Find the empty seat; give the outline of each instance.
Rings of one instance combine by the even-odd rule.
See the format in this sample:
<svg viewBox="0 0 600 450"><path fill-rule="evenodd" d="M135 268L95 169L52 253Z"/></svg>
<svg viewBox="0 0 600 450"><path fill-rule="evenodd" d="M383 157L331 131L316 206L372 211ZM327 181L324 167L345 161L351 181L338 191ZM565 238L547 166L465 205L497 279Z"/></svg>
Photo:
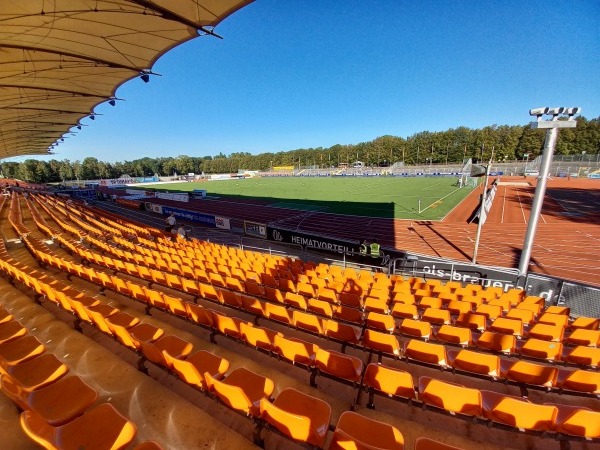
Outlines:
<svg viewBox="0 0 600 450"><path fill-rule="evenodd" d="M217 313L215 310L213 313L213 321L214 325L218 332L224 335L232 337L236 339L241 339L240 324L244 322L243 320L236 317L231 317Z"/></svg>
<svg viewBox="0 0 600 450"><path fill-rule="evenodd" d="M474 342L477 347L497 352L508 353L514 353L516 348L516 336L499 333L495 333L490 331L486 331Z"/></svg>
<svg viewBox="0 0 600 450"><path fill-rule="evenodd" d="M59 379L53 383L33 391L23 389L18 382L5 373L1 378L2 389L5 394L10 397L20 409L33 411L47 422L50 426L59 426L73 419L82 413L97 400L99 394L78 376L67 376Z"/></svg>
<svg viewBox="0 0 600 450"><path fill-rule="evenodd" d="M565 341L567 344L576 345L580 345L594 347L600 347L600 330L592 330L586 329L580 328L582 329L576 329L572 331Z"/></svg>
<svg viewBox="0 0 600 450"><path fill-rule="evenodd" d="M452 414L461 414L471 416L479 417L483 415L482 408L482 397L479 389L470 388L460 385L439 380L422 375L419 379L419 397L423 403L437 407Z"/></svg>
<svg viewBox="0 0 600 450"><path fill-rule="evenodd" d="M48 352L39 356L12 366L8 367L8 373L20 386L24 391L30 391L38 389L54 382L65 375L69 371L69 367L56 358L54 354Z"/></svg>
<svg viewBox="0 0 600 450"><path fill-rule="evenodd" d="M446 349L444 345L425 342L416 339L412 339L406 343L404 347L404 354L407 358L426 363L446 367L447 363Z"/></svg>
<svg viewBox="0 0 600 450"><path fill-rule="evenodd" d="M269 351L275 351L274 339L276 335L283 336L282 334L264 327L257 327L253 326L249 323L242 322L240 325L241 338L249 345Z"/></svg>
<svg viewBox="0 0 600 450"><path fill-rule="evenodd" d="M600 373L596 371L591 371L578 369L574 370L569 369L559 370L557 385L561 389L594 394L600 394Z"/></svg>
<svg viewBox="0 0 600 450"><path fill-rule="evenodd" d="M351 344L358 344L361 334L361 329L357 327L347 324L338 322L334 320L326 320L324 326L325 324L325 336L329 338Z"/></svg>
<svg viewBox="0 0 600 450"><path fill-rule="evenodd" d="M447 306L447 310L452 314L457 315L465 313L468 313L472 311L472 304L468 302L464 302L459 300L451 300Z"/></svg>
<svg viewBox="0 0 600 450"><path fill-rule="evenodd" d="M204 376L207 373L217 380L221 379L228 369L230 364L228 360L222 358L207 351L200 350L183 359L174 358L167 352L163 353L168 364L181 380L190 385L198 388L205 391L207 388Z"/></svg>
<svg viewBox="0 0 600 450"><path fill-rule="evenodd" d="M298 441L303 442L322 448L325 442L331 416L331 408L328 403L320 399L303 393L292 388L283 389L273 403L264 398L260 402L260 417L284 435Z"/></svg>
<svg viewBox="0 0 600 450"><path fill-rule="evenodd" d="M486 417L495 422L514 427L522 431L552 431L558 412L557 408L553 406L535 404L525 400L507 396L498 401L492 408L486 411Z"/></svg>
<svg viewBox="0 0 600 450"><path fill-rule="evenodd" d="M390 397L399 397L409 399L416 399L414 383L411 373L400 369L389 367L371 362L367 367L363 379L363 385L382 393Z"/></svg>
<svg viewBox="0 0 600 450"><path fill-rule="evenodd" d="M450 324L451 319L450 315L450 311L445 309L431 308L427 308L422 312L421 320L434 324L439 325Z"/></svg>
<svg viewBox="0 0 600 450"><path fill-rule="evenodd" d="M0 344L6 342L16 339L23 336L28 332L27 328L23 327L19 322L15 320L11 320L0 324Z"/></svg>
<svg viewBox="0 0 600 450"><path fill-rule="evenodd" d="M586 317L578 317L570 324L569 329L581 329L598 330L600 326L600 318Z"/></svg>
<svg viewBox="0 0 600 450"><path fill-rule="evenodd" d="M274 388L274 384L271 379L244 368L238 368L230 373L224 380L219 380L205 372L205 379L208 389L212 392L225 404L233 409L252 416L258 416L260 411L259 406L260 402L269 398L273 392Z"/></svg>
<svg viewBox="0 0 600 450"><path fill-rule="evenodd" d="M564 327L557 325L551 325L543 323L537 323L528 331L528 337L533 338L556 342L561 342L563 338L564 332Z"/></svg>
<svg viewBox="0 0 600 450"><path fill-rule="evenodd" d="M477 352L466 349L458 350L448 349L447 354L450 366L456 369L473 373L487 375L494 378L500 376L501 364L500 358L496 355Z"/></svg>
<svg viewBox="0 0 600 450"><path fill-rule="evenodd" d="M397 338L393 335L368 329L364 331L363 338L363 345L369 349L377 352L381 352L396 356L400 356L400 346Z"/></svg>
<svg viewBox="0 0 600 450"><path fill-rule="evenodd" d="M313 314L295 310L297 311L293 311L292 322L295 327L314 333L319 334L324 334L324 325L322 319Z"/></svg>
<svg viewBox="0 0 600 450"><path fill-rule="evenodd" d="M472 346L472 333L470 329L466 328L458 327L450 325L442 325L435 334L436 339L440 341L463 346Z"/></svg>
<svg viewBox="0 0 600 450"><path fill-rule="evenodd" d="M475 313L483 315L487 318L492 321L501 315L503 311L501 306L497 305L485 304L481 304L476 307Z"/></svg>
<svg viewBox="0 0 600 450"><path fill-rule="evenodd" d="M295 308L306 310L307 308L307 301L306 297L298 293L286 292L284 298L284 303Z"/></svg>
<svg viewBox="0 0 600 450"><path fill-rule="evenodd" d="M460 313L456 320L454 325L458 326L468 328L474 331L485 331L487 324L487 320L485 316L473 313Z"/></svg>
<svg viewBox="0 0 600 450"><path fill-rule="evenodd" d="M600 438L600 412L591 410L587 408L568 408L565 414L559 414L559 417L556 421L556 432L569 435L584 437L587 439L596 439ZM559 405L559 410L564 407Z"/></svg>
<svg viewBox="0 0 600 450"><path fill-rule="evenodd" d="M328 450L345 450L350 448L363 449L373 449L404 450L404 438L398 429L386 423L371 419L351 411L345 411L341 415L334 431Z"/></svg>
<svg viewBox="0 0 600 450"><path fill-rule="evenodd" d="M393 332L395 328L395 321L393 317L387 314L380 313L376 312L370 312L367 314L366 323L367 327L375 329L381 331Z"/></svg>
<svg viewBox="0 0 600 450"><path fill-rule="evenodd" d="M33 336L29 335L25 335L25 336L0 344L0 366L5 370L12 365L18 364L39 355L46 351L45 346L41 343Z"/></svg>
<svg viewBox="0 0 600 450"><path fill-rule="evenodd" d="M362 325L364 321L364 316L362 312L358 309L348 306L340 305L335 308L334 313L335 318L343 321L350 322L360 325Z"/></svg>
<svg viewBox="0 0 600 450"><path fill-rule="evenodd" d="M313 365L317 351L319 347L315 344L298 339L292 338L286 338L275 334L274 341L275 351L278 355L294 364L298 363L309 366Z"/></svg>
<svg viewBox="0 0 600 450"><path fill-rule="evenodd" d="M288 310L284 306L276 304L266 303L265 306L265 316L271 320L276 320L274 321L282 322L287 325L292 325L292 319L290 314Z"/></svg>
<svg viewBox="0 0 600 450"><path fill-rule="evenodd" d="M489 330L494 332L506 334L511 334L518 338L522 337L524 332L524 327L523 322L519 319L513 319L502 317L497 317L490 326Z"/></svg>
<svg viewBox="0 0 600 450"><path fill-rule="evenodd" d="M145 341L141 343L141 347L144 357L155 364L168 368L171 368L169 362L165 359L164 352L166 352L174 358L182 358L190 354L193 348L192 344L174 335L165 335L153 342L149 342Z"/></svg>
<svg viewBox="0 0 600 450"><path fill-rule="evenodd" d="M385 314L389 313L388 299L383 299L379 297L368 296L364 298L364 304L363 309L366 311L371 311L379 313Z"/></svg>
<svg viewBox="0 0 600 450"><path fill-rule="evenodd" d="M529 338L519 349L519 353L522 355L551 361L560 360L563 352L563 345L560 343L549 341L532 338Z"/></svg>
<svg viewBox="0 0 600 450"><path fill-rule="evenodd" d="M391 311L391 315L398 318L418 319L419 316L418 311L416 304L394 303Z"/></svg>
<svg viewBox="0 0 600 450"><path fill-rule="evenodd" d="M60 450L75 449L100 450L125 448L132 441L136 434L136 425L120 414L110 403L103 403L87 411L82 415L64 425L57 427L53 427L37 414L31 411L26 411L21 414L20 422L23 429L30 438L44 448L55 448Z"/></svg>
<svg viewBox="0 0 600 450"><path fill-rule="evenodd" d="M358 383L361 377L363 366L362 361L358 358L353 356L330 350L319 348L316 353L314 365L319 371L330 375L337 378L349 381L353 383Z"/></svg>
<svg viewBox="0 0 600 450"><path fill-rule="evenodd" d="M526 309L512 308L506 313L505 317L508 319L517 319L522 321L524 326L528 326L532 324L534 320L534 313L531 311Z"/></svg>
<svg viewBox="0 0 600 450"><path fill-rule="evenodd" d="M583 346L577 346L569 352L567 354L564 358L566 362L593 367L598 367L600 364L600 348L595 348Z"/></svg>
<svg viewBox="0 0 600 450"><path fill-rule="evenodd" d="M407 318L403 320L400 326L400 332L404 335L415 337L427 340L431 337L432 330L431 323Z"/></svg>
<svg viewBox="0 0 600 450"><path fill-rule="evenodd" d="M558 374L558 369L555 367L524 361L518 361L514 363L502 374L505 379L528 384L542 386L550 388L556 385Z"/></svg>

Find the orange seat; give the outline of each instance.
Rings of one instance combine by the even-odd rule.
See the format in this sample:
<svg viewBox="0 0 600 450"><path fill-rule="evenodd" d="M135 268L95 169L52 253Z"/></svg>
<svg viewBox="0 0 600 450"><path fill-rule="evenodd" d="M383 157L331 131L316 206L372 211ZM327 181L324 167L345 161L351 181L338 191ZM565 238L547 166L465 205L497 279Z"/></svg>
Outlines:
<svg viewBox="0 0 600 450"><path fill-rule="evenodd" d="M334 317L337 319L348 322L351 322L358 325L362 325L364 321L364 316L362 312L358 309L349 306L339 305L334 311Z"/></svg>
<svg viewBox="0 0 600 450"><path fill-rule="evenodd" d="M382 352L396 356L400 356L400 346L397 338L393 335L368 329L364 331L362 342L366 348L376 352Z"/></svg>
<svg viewBox="0 0 600 450"><path fill-rule="evenodd" d="M381 331L393 332L395 328L395 321L393 317L389 315L381 313L375 312L370 312L367 314L366 323L367 327L375 329Z"/></svg>
<svg viewBox="0 0 600 450"><path fill-rule="evenodd" d="M580 345L594 347L600 347L600 330L592 330L586 329L580 328L582 329L576 329L572 331L565 341L567 344L576 345L574 346Z"/></svg>
<svg viewBox="0 0 600 450"><path fill-rule="evenodd" d="M468 328L474 331L485 331L487 324L487 320L485 316L473 313L460 313L455 322L455 325L461 327Z"/></svg>
<svg viewBox="0 0 600 450"><path fill-rule="evenodd" d="M27 334L28 330L24 327L16 320L11 320L0 324L0 344L6 342L16 339L23 336Z"/></svg>
<svg viewBox="0 0 600 450"><path fill-rule="evenodd" d="M402 322L400 326L400 332L404 335L415 337L427 340L431 337L432 329L431 324L428 322L406 318Z"/></svg>
<svg viewBox="0 0 600 450"><path fill-rule="evenodd" d="M363 307L365 311L371 311L383 314L389 314L388 299L382 299L378 297L370 296L364 297L364 305Z"/></svg>
<svg viewBox="0 0 600 450"><path fill-rule="evenodd" d="M293 311L292 320L292 324L297 328L309 331L310 332L318 334L324 334L324 325L323 320L313 314L295 310L297 311Z"/></svg>
<svg viewBox="0 0 600 450"><path fill-rule="evenodd" d="M165 335L153 342L142 342L141 347L144 357L155 364L168 368L172 368L169 362L165 359L164 352L167 352L172 358L182 358L190 354L193 348L192 344L174 335Z"/></svg>
<svg viewBox="0 0 600 450"><path fill-rule="evenodd" d="M418 319L419 315L418 314L418 310L416 304L394 303L391 311L391 315L398 318Z"/></svg>
<svg viewBox="0 0 600 450"><path fill-rule="evenodd" d="M266 303L265 306L265 317L275 321L282 322L287 325L292 325L292 319L288 310L284 306L276 304Z"/></svg>
<svg viewBox="0 0 600 450"><path fill-rule="evenodd" d="M456 369L473 373L487 375L494 378L498 377L500 374L501 365L500 358L496 355L477 352L466 349L458 350L449 349L447 352L450 366Z"/></svg>
<svg viewBox="0 0 600 450"><path fill-rule="evenodd" d="M512 308L506 313L505 318L510 319L516 319L521 320L524 326L528 326L532 324L534 320L534 313L531 311L526 309Z"/></svg>
<svg viewBox="0 0 600 450"><path fill-rule="evenodd" d="M533 338L550 341L557 342L562 342L563 337L564 333L564 327L556 325L550 325L543 323L537 323L529 330L528 337Z"/></svg>
<svg viewBox="0 0 600 450"><path fill-rule="evenodd" d="M494 422L514 427L522 431L552 431L558 412L557 408L553 406L535 404L525 400L507 396L496 403L491 410L486 412L486 416Z"/></svg>
<svg viewBox="0 0 600 450"><path fill-rule="evenodd" d="M286 338L275 334L274 341L275 351L278 355L294 364L298 363L303 365L312 366L314 363L316 353L319 347L315 344L293 338Z"/></svg>
<svg viewBox="0 0 600 450"><path fill-rule="evenodd" d="M309 298L307 306L308 310L316 314L327 317L333 317L334 311L335 306L328 302L314 298Z"/></svg>
<svg viewBox="0 0 600 450"><path fill-rule="evenodd" d="M447 310L452 314L457 315L465 313L468 313L472 311L472 304L468 302L458 301L460 300L451 300L447 306Z"/></svg>
<svg viewBox="0 0 600 450"><path fill-rule="evenodd" d="M12 379L14 379L24 391L32 391L43 387L54 382L64 376L69 371L69 367L56 358L54 354L47 352L35 358L8 367L8 373Z"/></svg>
<svg viewBox="0 0 600 450"><path fill-rule="evenodd" d="M82 415L64 425L57 427L53 427L37 414L31 411L26 411L21 414L20 422L23 429L30 438L44 448L55 448L60 450L77 449L95 450L118 449L123 449L132 441L136 434L136 425L120 414L110 403L103 403L87 411Z"/></svg>
<svg viewBox="0 0 600 450"><path fill-rule="evenodd" d="M9 366L18 364L22 362L38 356L46 350L45 346L41 343L33 336L29 335L25 335L25 336L0 344L0 367L2 367L5 371Z"/></svg>
<svg viewBox="0 0 600 450"><path fill-rule="evenodd" d="M325 336L331 339L341 341L345 343L356 344L358 343L361 335L361 329L357 327L347 324L338 322L334 320L326 320L324 325L325 327Z"/></svg>
<svg viewBox="0 0 600 450"><path fill-rule="evenodd" d="M556 420L556 432L568 435L583 437L587 439L596 439L600 438L600 412L591 410L586 408L573 408L566 414Z"/></svg>
<svg viewBox="0 0 600 450"><path fill-rule="evenodd" d="M205 379L208 389L212 392L225 404L233 409L252 416L258 416L260 411L259 405L261 401L270 397L274 389L274 384L272 380L268 378L244 368L238 368L230 373L224 380L219 380L208 373L204 374Z"/></svg>
<svg viewBox="0 0 600 450"><path fill-rule="evenodd" d="M328 450L346 450L350 448L363 449L373 449L404 450L404 438L398 429L389 424L365 417L355 412L349 411L345 411L341 415L334 431Z"/></svg>
<svg viewBox="0 0 600 450"><path fill-rule="evenodd" d="M535 385L547 387L553 387L557 384L558 369L555 367L524 361L516 361L503 373L503 377L509 380Z"/></svg>
<svg viewBox="0 0 600 450"><path fill-rule="evenodd" d="M483 415L482 404L482 396L478 389L464 387L464 386L439 380L422 375L419 379L419 397L423 403L442 409L452 414L461 414L471 416L479 417Z"/></svg>
<svg viewBox="0 0 600 450"><path fill-rule="evenodd" d="M564 358L566 362L582 365L588 366L596 368L596 367L600 366L600 348L595 348L583 346L577 346L567 354Z"/></svg>
<svg viewBox="0 0 600 450"><path fill-rule="evenodd" d="M276 335L283 336L282 334L264 327L256 327L248 323L241 322L240 327L241 337L247 344L256 348L260 348L269 351L275 351L274 339Z"/></svg>
<svg viewBox="0 0 600 450"><path fill-rule="evenodd" d="M314 365L319 371L330 375L334 377L356 383L360 382L363 367L363 363L359 358L334 351L319 348L316 353Z"/></svg>
<svg viewBox="0 0 600 450"><path fill-rule="evenodd" d="M508 353L514 353L516 349L516 336L499 333L495 333L490 331L486 331L474 342L477 347L497 352Z"/></svg>
<svg viewBox="0 0 600 450"><path fill-rule="evenodd" d="M97 400L99 394L78 376L69 376L63 377L51 384L33 391L26 390L15 380L5 373L1 378L2 391L22 410L32 410L52 426L62 425L78 416Z"/></svg>
<svg viewBox="0 0 600 450"><path fill-rule="evenodd" d="M476 307L475 313L483 315L490 320L494 320L501 315L503 311L502 306L497 305L485 304L481 304Z"/></svg>
<svg viewBox="0 0 600 450"><path fill-rule="evenodd" d="M559 371L557 385L560 389L596 394L596 395L600 394L600 372L596 371L583 370L579 369L571 370L573 369L564 369Z"/></svg>
<svg viewBox="0 0 600 450"><path fill-rule="evenodd" d="M421 320L428 322L431 324L435 324L439 325L450 324L451 319L449 310L445 309L431 308L427 308L422 312Z"/></svg>
<svg viewBox="0 0 600 450"><path fill-rule="evenodd" d="M286 292L284 298L284 303L292 307L304 310L308 309L307 308L307 301L306 297L298 293Z"/></svg>
<svg viewBox="0 0 600 450"><path fill-rule="evenodd" d="M405 344L404 349L404 354L407 358L430 364L434 364L443 367L447 367L447 362L446 349L444 345L425 342L416 339L412 339Z"/></svg>
<svg viewBox="0 0 600 450"><path fill-rule="evenodd" d="M502 317L497 317L490 326L489 330L494 332L513 335L519 339L523 335L524 329L523 322L518 319L513 319Z"/></svg>
<svg viewBox="0 0 600 450"><path fill-rule="evenodd" d="M559 326L564 327L562 328L567 328L569 324L569 316L564 314L558 314L549 312L547 311L538 318L537 323L544 324Z"/></svg>
<svg viewBox="0 0 600 450"><path fill-rule="evenodd" d="M436 339L440 341L463 346L471 346L473 341L472 338L472 333L470 329L448 325L442 325L435 334Z"/></svg>
<svg viewBox="0 0 600 450"><path fill-rule="evenodd" d="M416 399L414 383L411 373L400 369L385 366L378 364L372 363L367 366L363 379L363 385L391 397L399 397L409 399ZM369 402L372 403L372 397Z"/></svg>
<svg viewBox="0 0 600 450"><path fill-rule="evenodd" d="M586 317L577 317L570 325L570 329L581 329L598 330L600 326L600 318Z"/></svg>
<svg viewBox="0 0 600 450"><path fill-rule="evenodd" d="M331 416L331 408L328 403L320 399L303 393L292 388L285 388L272 403L265 399L260 400L260 417L283 434L295 440L313 445L323 449Z"/></svg>
<svg viewBox="0 0 600 450"><path fill-rule="evenodd" d="M174 358L165 350L164 356L168 364L181 380L190 385L198 388L205 391L207 388L206 382L204 377L206 372L216 379L221 379L230 366L229 361L211 353L203 350L199 350L184 359Z"/></svg>
<svg viewBox="0 0 600 450"><path fill-rule="evenodd" d="M545 359L549 361L553 361L561 359L563 349L563 345L560 343L532 338L529 338L519 349L519 353L522 355L541 359Z"/></svg>

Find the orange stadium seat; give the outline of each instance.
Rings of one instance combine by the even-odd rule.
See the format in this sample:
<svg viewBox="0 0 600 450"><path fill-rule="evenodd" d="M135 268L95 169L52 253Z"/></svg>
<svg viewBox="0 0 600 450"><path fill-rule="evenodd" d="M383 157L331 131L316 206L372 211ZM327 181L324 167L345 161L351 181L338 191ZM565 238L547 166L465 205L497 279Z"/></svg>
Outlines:
<svg viewBox="0 0 600 450"><path fill-rule="evenodd" d="M393 332L395 328L395 321L393 317L389 315L381 313L375 312L370 312L367 314L366 323L367 327L381 331Z"/></svg>
<svg viewBox="0 0 600 450"><path fill-rule="evenodd" d="M229 361L211 353L203 350L199 350L183 359L175 358L171 356L168 352L164 352L164 356L168 364L181 380L190 385L198 388L205 391L207 388L206 382L204 377L206 373L210 374L214 379L220 380L229 368Z"/></svg>
<svg viewBox="0 0 600 450"><path fill-rule="evenodd" d="M500 375L501 367L501 363L500 358L496 355L477 352L471 350L465 349L460 350L448 349L447 353L448 357L448 364L453 368L468 372L485 375L495 378Z"/></svg>
<svg viewBox="0 0 600 450"><path fill-rule="evenodd" d="M524 399L505 395L489 391L481 391L483 399L484 415L493 422L498 423L516 428L522 431L552 431L558 414L558 409L554 406L535 404Z"/></svg>
<svg viewBox="0 0 600 450"><path fill-rule="evenodd" d="M499 333L495 333L490 331L486 331L475 341L475 345L480 348L497 352L508 353L514 353L516 349L516 336Z"/></svg>
<svg viewBox="0 0 600 450"><path fill-rule="evenodd" d="M482 397L479 389L470 388L425 376L419 377L419 397L424 404L434 406L452 414L459 414L478 417L483 416L482 403Z"/></svg>
<svg viewBox="0 0 600 450"><path fill-rule="evenodd" d="M359 358L331 350L327 350L319 348L316 353L314 367L322 373L328 374L333 377L355 383L359 383L362 374L363 364Z"/></svg>
<svg viewBox="0 0 600 450"><path fill-rule="evenodd" d="M295 364L300 364L308 366L313 366L316 354L319 347L315 344L294 338L286 338L275 334L274 340L275 352L281 357Z"/></svg>
<svg viewBox="0 0 600 450"><path fill-rule="evenodd" d="M370 391L376 391L390 397L399 397L405 399L416 399L415 387L411 373L397 368L388 367L384 365L374 363L370 363L367 367L363 379L363 385L369 388ZM373 399L370 395L370 406L372 407Z"/></svg>
<svg viewBox="0 0 600 450"><path fill-rule="evenodd" d="M502 373L503 377L509 380L534 385L548 387L548 388L556 386L558 375L558 369L555 367L524 361L515 361L507 370Z"/></svg>
<svg viewBox="0 0 600 450"><path fill-rule="evenodd" d="M274 388L274 384L271 379L258 374L245 368L239 368L232 371L224 380L219 380L208 373L204 374L205 380L208 387L209 391L214 393L224 404L233 409L252 416L258 416L260 412L259 405L261 401L269 398L273 392Z"/></svg>
<svg viewBox="0 0 600 450"><path fill-rule="evenodd" d="M335 321L336 320L325 320L325 328L324 335L329 338L346 343L351 344L356 344L359 342L361 334L361 329L357 327L347 324Z"/></svg>
<svg viewBox="0 0 600 450"><path fill-rule="evenodd" d="M268 351L275 351L274 339L276 335L283 337L282 334L264 327L257 327L253 326L249 323L241 322L240 327L241 337L243 341L247 343L248 345Z"/></svg>
<svg viewBox="0 0 600 450"><path fill-rule="evenodd" d="M320 334L324 334L324 325L323 320L313 314L295 310L292 314L292 324L297 328L305 330L313 333Z"/></svg>
<svg viewBox="0 0 600 450"><path fill-rule="evenodd" d="M346 411L341 414L333 434L328 450L345 450L349 448L400 450L404 450L404 438L398 429L389 424L365 417L355 412L350 411Z"/></svg>
<svg viewBox="0 0 600 450"><path fill-rule="evenodd" d="M473 342L472 333L470 329L466 328L458 327L450 325L442 325L435 333L435 338L440 341L463 346L472 346Z"/></svg>
<svg viewBox="0 0 600 450"><path fill-rule="evenodd" d="M264 421L278 430L283 434L295 440L323 448L326 439L331 417L331 408L328 403L320 399L303 393L292 388L283 389L272 404L265 398L260 401L260 416Z"/></svg>
<svg viewBox="0 0 600 450"><path fill-rule="evenodd" d="M404 355L408 358L413 360L436 365L443 367L447 367L447 361L446 348L444 345L425 342L416 339L412 339L404 344Z"/></svg>
<svg viewBox="0 0 600 450"><path fill-rule="evenodd" d="M580 345L592 347L600 347L600 330L592 330L586 329L580 328L582 329L576 329L571 332L565 340L565 343L576 346Z"/></svg>
<svg viewBox="0 0 600 450"><path fill-rule="evenodd" d="M365 347L366 348L373 351L386 353L397 357L400 356L400 345L397 338L393 335L368 329L364 331L362 342Z"/></svg>
<svg viewBox="0 0 600 450"><path fill-rule="evenodd" d="M54 354L47 352L39 356L24 362L8 367L8 373L11 378L15 380L23 391L32 391L43 387L56 381L68 373L69 367L56 358Z"/></svg>
<svg viewBox="0 0 600 450"><path fill-rule="evenodd" d="M57 427L53 427L37 414L31 411L26 411L21 414L21 425L26 434L35 442L44 448L69 449L103 450L108 449L123 449L134 439L137 430L135 425L122 415L109 403L103 403L87 411L82 415L64 425Z"/></svg>
<svg viewBox="0 0 600 450"><path fill-rule="evenodd" d="M432 331L432 325L428 322L405 318L400 325L400 332L404 335L408 336L415 337L427 340L431 337Z"/></svg>

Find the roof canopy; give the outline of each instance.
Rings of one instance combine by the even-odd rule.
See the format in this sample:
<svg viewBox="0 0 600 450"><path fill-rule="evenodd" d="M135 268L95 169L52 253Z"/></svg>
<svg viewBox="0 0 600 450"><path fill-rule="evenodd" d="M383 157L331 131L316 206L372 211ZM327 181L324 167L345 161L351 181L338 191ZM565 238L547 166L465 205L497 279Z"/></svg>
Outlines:
<svg viewBox="0 0 600 450"><path fill-rule="evenodd" d="M212 28L229 15L253 0L3 0L0 10L0 159L20 155L49 154L71 128L78 126L81 119L93 115L94 107L100 103L114 100L116 89L127 80L140 76L146 81L153 65L160 56L172 48L201 34L213 34Z"/></svg>

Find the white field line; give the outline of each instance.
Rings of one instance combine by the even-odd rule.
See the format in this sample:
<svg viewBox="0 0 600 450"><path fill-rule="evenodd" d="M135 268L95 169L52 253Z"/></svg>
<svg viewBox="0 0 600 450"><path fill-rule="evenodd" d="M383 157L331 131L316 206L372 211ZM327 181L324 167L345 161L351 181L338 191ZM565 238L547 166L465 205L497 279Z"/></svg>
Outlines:
<svg viewBox="0 0 600 450"><path fill-rule="evenodd" d="M520 194L518 190L516 191L519 202L521 210L523 217L524 223L528 223L527 222L525 215L523 206L521 200Z"/></svg>
<svg viewBox="0 0 600 450"><path fill-rule="evenodd" d="M421 210L421 213L425 211L430 208L433 204L446 198L459 190L461 188L458 188L441 198L437 199L428 206L425 208Z"/></svg>
<svg viewBox="0 0 600 450"><path fill-rule="evenodd" d="M540 211L540 216L544 223L547 223L545 219L544 218L543 213L542 215ZM528 193L528 194L531 200L533 197L534 196L530 193Z"/></svg>
<svg viewBox="0 0 600 450"><path fill-rule="evenodd" d="M506 196L506 192L507 190L505 186L504 188L503 203L502 208L501 223L503 223L504 214L505 210Z"/></svg>

